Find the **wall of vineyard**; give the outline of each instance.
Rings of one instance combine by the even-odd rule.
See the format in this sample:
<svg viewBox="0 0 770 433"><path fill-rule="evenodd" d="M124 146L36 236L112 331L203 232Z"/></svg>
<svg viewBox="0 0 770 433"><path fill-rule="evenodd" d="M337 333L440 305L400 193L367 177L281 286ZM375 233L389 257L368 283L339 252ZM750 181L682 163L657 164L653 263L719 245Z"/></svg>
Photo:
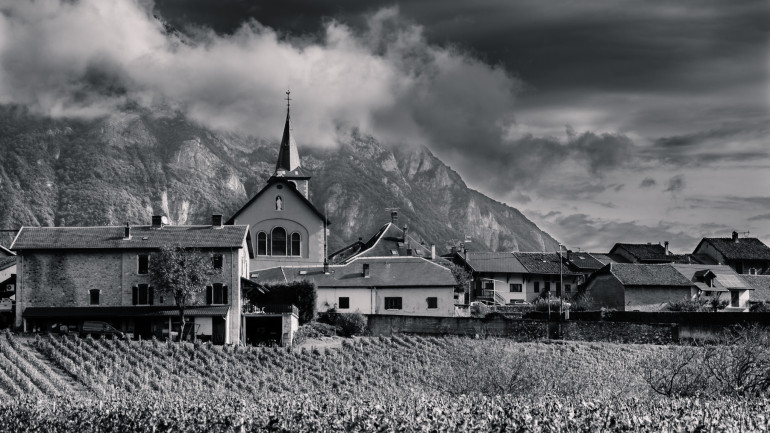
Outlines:
<svg viewBox="0 0 770 433"><path fill-rule="evenodd" d="M390 316L370 315L368 319L370 334L386 336L402 333L435 335L504 336L520 342L536 341L548 338L581 341L601 341L648 344L666 344L674 342L678 337L676 326L653 323L598 322L571 321L549 324L543 321L519 320L500 318L438 318L411 316Z"/></svg>

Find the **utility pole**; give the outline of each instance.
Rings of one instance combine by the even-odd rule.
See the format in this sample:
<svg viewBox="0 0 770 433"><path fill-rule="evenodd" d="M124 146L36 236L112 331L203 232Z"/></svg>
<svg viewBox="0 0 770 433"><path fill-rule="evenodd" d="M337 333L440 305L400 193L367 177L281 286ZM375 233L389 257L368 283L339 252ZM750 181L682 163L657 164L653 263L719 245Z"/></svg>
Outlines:
<svg viewBox="0 0 770 433"><path fill-rule="evenodd" d="M559 261L560 279L559 283L560 305L560 321L563 314L563 298L564 294L563 277L563 273L562 250L562 244L559 244Z"/></svg>

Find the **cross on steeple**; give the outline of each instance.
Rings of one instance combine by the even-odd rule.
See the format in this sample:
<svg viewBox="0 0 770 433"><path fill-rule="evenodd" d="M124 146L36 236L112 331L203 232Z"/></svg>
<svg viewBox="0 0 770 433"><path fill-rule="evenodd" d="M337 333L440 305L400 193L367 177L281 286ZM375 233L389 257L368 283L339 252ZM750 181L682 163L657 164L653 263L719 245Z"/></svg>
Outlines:
<svg viewBox="0 0 770 433"><path fill-rule="evenodd" d="M285 92L287 96L286 95L287 107L287 111L290 107L290 100L291 102L290 94L290 90L288 90Z"/></svg>

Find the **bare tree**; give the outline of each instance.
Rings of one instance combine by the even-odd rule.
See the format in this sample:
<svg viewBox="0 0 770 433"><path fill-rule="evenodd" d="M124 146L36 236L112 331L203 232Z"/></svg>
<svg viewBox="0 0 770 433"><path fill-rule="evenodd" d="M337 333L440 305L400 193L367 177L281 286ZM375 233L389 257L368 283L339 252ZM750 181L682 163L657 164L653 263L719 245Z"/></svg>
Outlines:
<svg viewBox="0 0 770 433"><path fill-rule="evenodd" d="M199 250L177 246L163 246L150 260L149 274L160 292L170 294L174 299L179 312L179 317L181 321L179 337L179 342L183 339L185 324L185 308L197 302L197 295L203 291L211 278L216 272L213 265L211 256Z"/></svg>

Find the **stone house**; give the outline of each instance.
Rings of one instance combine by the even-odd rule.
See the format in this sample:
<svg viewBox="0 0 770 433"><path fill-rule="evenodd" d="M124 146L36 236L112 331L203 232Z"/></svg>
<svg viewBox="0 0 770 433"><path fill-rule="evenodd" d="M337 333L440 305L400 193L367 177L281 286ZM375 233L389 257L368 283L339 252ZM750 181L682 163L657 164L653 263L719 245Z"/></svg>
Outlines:
<svg viewBox="0 0 770 433"><path fill-rule="evenodd" d="M252 252L248 225L223 225L221 215L214 215L211 225L166 225L160 216L153 217L152 225L88 227L22 227L11 247L18 255L18 264L15 325L26 330L43 330L55 323L73 323L84 319L103 320L129 334L145 338L169 336L174 328L178 329L178 315L173 298L155 289L149 275L149 266L155 251L164 246L173 245L196 249L210 255L215 268L221 269L220 275L213 278L211 283L187 311L197 336L219 343L236 343L241 341L241 279L248 277L250 259Z"/></svg>
<svg viewBox="0 0 770 433"><path fill-rule="evenodd" d="M726 264L739 274L760 275L770 275L770 248L757 238L739 238L738 232L733 232L731 238L703 238L695 249L693 255L709 257L716 264Z"/></svg>
<svg viewBox="0 0 770 433"><path fill-rule="evenodd" d="M454 315L454 294L456 282L449 269L425 258L415 257L362 257L350 261L344 264L323 266L286 266L252 273L252 280L260 282L284 282L306 280L314 282L317 288L317 311L324 312L333 309L339 312L357 312L363 314L429 316L450 317Z"/></svg>

